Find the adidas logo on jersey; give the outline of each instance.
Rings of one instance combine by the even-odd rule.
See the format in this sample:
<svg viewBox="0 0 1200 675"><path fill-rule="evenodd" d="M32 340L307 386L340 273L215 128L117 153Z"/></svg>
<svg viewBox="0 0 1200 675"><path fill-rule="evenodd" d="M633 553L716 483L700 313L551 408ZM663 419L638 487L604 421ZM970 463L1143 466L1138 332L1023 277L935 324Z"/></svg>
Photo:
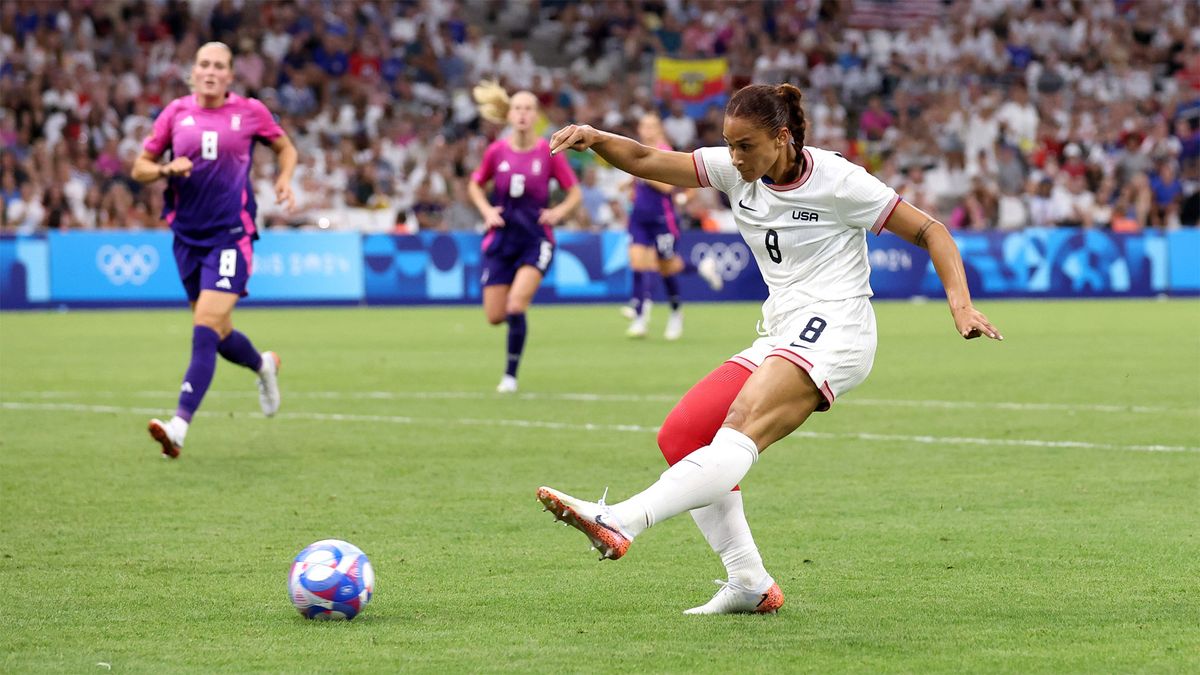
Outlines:
<svg viewBox="0 0 1200 675"><path fill-rule="evenodd" d="M228 277L222 277L214 284L218 288L222 288L227 290L231 289L231 283Z"/></svg>
<svg viewBox="0 0 1200 675"><path fill-rule="evenodd" d="M194 118L190 115L181 121L180 126L194 126L195 122Z"/></svg>
<svg viewBox="0 0 1200 675"><path fill-rule="evenodd" d="M496 171L502 172L506 172L510 171L510 164L505 160L499 164Z"/></svg>

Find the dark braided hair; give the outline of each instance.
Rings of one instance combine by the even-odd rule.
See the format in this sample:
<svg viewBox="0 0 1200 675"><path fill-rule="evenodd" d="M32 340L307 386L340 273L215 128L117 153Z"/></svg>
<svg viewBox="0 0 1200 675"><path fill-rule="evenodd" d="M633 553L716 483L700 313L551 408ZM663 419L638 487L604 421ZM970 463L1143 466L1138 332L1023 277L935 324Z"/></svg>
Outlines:
<svg viewBox="0 0 1200 675"><path fill-rule="evenodd" d="M806 132L807 123L802 104L803 93L793 85L784 83L776 86L764 85L751 85L738 90L731 98L726 109L726 117L736 117L750 120L773 135L779 128L785 127L789 129L798 162L801 161Z"/></svg>

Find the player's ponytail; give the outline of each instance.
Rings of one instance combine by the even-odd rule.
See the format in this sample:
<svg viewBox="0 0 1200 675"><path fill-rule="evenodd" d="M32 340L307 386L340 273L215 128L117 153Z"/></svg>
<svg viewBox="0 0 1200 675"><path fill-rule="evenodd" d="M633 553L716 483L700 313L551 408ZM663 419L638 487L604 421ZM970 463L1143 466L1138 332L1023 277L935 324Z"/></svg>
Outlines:
<svg viewBox="0 0 1200 675"><path fill-rule="evenodd" d="M786 111L787 121L786 125L792 136L792 142L798 157L802 156L803 147L805 142L807 122L802 105L802 99L803 95L800 89L790 84L785 83L776 86L775 90Z"/></svg>
<svg viewBox="0 0 1200 675"><path fill-rule="evenodd" d="M504 124L507 118L510 102L510 97L504 88L496 81L484 80L473 88L473 97L477 104L480 115L487 121L498 124Z"/></svg>
<svg viewBox="0 0 1200 675"><path fill-rule="evenodd" d="M738 90L731 98L726 109L726 116L747 119L774 136L780 128L787 128L792 136L792 142L799 162L805 140L807 123L802 104L802 92L796 87L790 84L773 85L751 85Z"/></svg>

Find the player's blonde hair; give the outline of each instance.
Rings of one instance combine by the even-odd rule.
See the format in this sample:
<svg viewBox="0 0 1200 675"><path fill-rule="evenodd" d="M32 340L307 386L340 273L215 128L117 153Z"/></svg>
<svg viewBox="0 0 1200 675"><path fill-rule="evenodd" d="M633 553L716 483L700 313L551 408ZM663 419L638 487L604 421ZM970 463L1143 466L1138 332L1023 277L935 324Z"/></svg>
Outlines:
<svg viewBox="0 0 1200 675"><path fill-rule="evenodd" d="M484 80L474 87L472 92L481 116L487 121L498 124L502 124L506 122L511 100L509 94L497 81L489 80Z"/></svg>
<svg viewBox="0 0 1200 675"><path fill-rule="evenodd" d="M226 43L218 41L210 41L200 46L197 50L196 54L198 55L200 51L208 47L216 47L222 49L228 56L230 69L232 68L234 57L232 50Z"/></svg>

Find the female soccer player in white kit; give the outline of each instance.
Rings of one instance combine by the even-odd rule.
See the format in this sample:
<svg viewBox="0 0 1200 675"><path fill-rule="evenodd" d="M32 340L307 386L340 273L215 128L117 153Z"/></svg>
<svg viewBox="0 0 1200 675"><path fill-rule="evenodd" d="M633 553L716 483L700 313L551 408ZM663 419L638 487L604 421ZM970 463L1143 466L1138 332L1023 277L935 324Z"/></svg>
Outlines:
<svg viewBox="0 0 1200 675"><path fill-rule="evenodd" d="M893 189L836 153L804 146L806 124L799 88L785 84L748 86L735 93L727 106L723 129L728 148L701 148L690 154L660 150L587 126L566 126L551 137L551 151L591 149L613 165L638 177L685 187L715 187L728 195L740 233L752 250L770 293L763 307L762 337L697 383L672 410L659 432L658 443L670 466L652 486L621 503L587 502L547 487L538 488L538 498L554 516L585 533L605 559L621 558L635 537L656 523L688 510L727 569L729 579L708 603L685 612L693 615L776 611L783 603L783 592L765 569L746 522L737 485L766 448L796 430L814 411L823 411L865 379L872 366L877 338L869 282L866 231L878 234L884 228L928 250L945 291L957 332L964 338L1003 339L998 330L972 305L958 248L943 224L901 200Z"/></svg>

